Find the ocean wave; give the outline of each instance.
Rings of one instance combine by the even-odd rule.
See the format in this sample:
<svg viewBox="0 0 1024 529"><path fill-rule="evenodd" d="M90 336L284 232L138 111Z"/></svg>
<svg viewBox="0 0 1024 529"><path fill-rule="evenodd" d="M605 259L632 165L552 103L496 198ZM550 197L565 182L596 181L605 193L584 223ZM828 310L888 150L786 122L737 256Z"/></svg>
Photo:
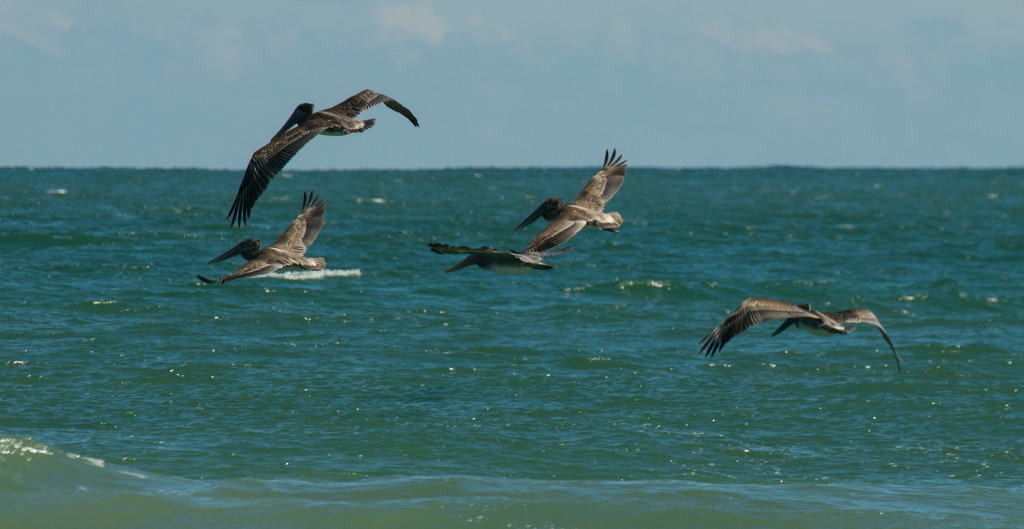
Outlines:
<svg viewBox="0 0 1024 529"><path fill-rule="evenodd" d="M29 490L50 490L55 491L72 486L78 489L88 488L101 481L109 482L109 478L113 477L115 481L120 482L126 477L137 479L146 479L146 475L140 471L119 466L110 466L102 459L83 456L51 447L30 438L0 437L0 497ZM101 472L107 475L103 477L95 472Z"/></svg>
<svg viewBox="0 0 1024 529"><path fill-rule="evenodd" d="M0 491L6 504L0 515L2 527L217 527L221 528L375 526L415 528L449 526L470 522L506 527L638 527L686 525L746 528L753 519L761 527L920 527L940 521L952 525L993 526L1013 522L1018 511L1019 491L959 483L919 485L814 482L724 483L676 479L654 480L550 480L495 476L451 475L423 476L402 475L197 479L151 473L64 452L26 438L0 438Z"/></svg>
<svg viewBox="0 0 1024 529"><path fill-rule="evenodd" d="M578 293L590 291L601 291L612 292L616 291L628 293L645 293L663 291L670 291L679 286L667 279L640 279L636 280L628 279L618 279L615 280L565 287L564 291L568 293Z"/></svg>

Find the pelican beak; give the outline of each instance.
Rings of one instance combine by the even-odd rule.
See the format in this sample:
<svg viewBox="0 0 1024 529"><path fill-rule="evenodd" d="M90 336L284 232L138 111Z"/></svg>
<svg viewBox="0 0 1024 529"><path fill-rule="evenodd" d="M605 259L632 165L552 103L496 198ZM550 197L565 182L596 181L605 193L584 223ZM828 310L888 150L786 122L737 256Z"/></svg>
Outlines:
<svg viewBox="0 0 1024 529"><path fill-rule="evenodd" d="M278 132L274 135L273 139L275 139L287 132L292 126L298 125L305 121L313 112L313 106L309 103L302 103L296 107L292 114Z"/></svg>
<svg viewBox="0 0 1024 529"><path fill-rule="evenodd" d="M243 241L219 256L209 261L209 264L216 263L235 256L241 254L246 244L247 243Z"/></svg>
<svg viewBox="0 0 1024 529"><path fill-rule="evenodd" d="M513 230L517 231L522 228L531 224L543 216L558 208L559 206L549 199L544 202L532 213Z"/></svg>

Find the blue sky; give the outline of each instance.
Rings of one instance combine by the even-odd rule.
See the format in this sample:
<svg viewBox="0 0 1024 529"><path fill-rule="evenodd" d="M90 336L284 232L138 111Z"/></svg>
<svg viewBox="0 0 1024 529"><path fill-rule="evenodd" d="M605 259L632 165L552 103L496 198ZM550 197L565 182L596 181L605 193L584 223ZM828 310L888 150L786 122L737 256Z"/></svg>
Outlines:
<svg viewBox="0 0 1024 529"><path fill-rule="evenodd" d="M619 148L633 166L688 167L787 164L830 166L1024 166L1024 4L1019 1L863 1L856 2L691 0L687 2L599 0L490 2L469 0L397 1L144 1L0 0L0 165L244 168L253 151L268 141L297 103L307 101L324 109L367 87L386 94L408 106L420 119L420 129L382 106L362 115L377 118L376 128L362 135L317 138L295 156L289 169L430 168L477 166L594 166L607 148Z"/></svg>

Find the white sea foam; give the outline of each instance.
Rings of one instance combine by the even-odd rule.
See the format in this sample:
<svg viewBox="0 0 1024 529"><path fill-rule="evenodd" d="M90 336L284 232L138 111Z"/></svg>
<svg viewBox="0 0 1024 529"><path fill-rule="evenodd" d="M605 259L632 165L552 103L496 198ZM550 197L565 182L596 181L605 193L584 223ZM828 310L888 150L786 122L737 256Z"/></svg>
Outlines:
<svg viewBox="0 0 1024 529"><path fill-rule="evenodd" d="M101 468L105 468L106 464L104 460L96 458L83 456L77 454L69 453L66 455L71 459L80 460L93 466Z"/></svg>
<svg viewBox="0 0 1024 529"><path fill-rule="evenodd" d="M326 270L310 271L306 270L296 271L290 271L268 275L267 277L277 278L291 280L319 280L331 277L357 277L361 276L361 269L324 269Z"/></svg>
<svg viewBox="0 0 1024 529"><path fill-rule="evenodd" d="M33 454L54 455L45 445L30 440L15 438L0 438L0 455L20 454L31 455Z"/></svg>
<svg viewBox="0 0 1024 529"><path fill-rule="evenodd" d="M388 199L381 197L372 197L368 198L359 198L356 200L357 204L369 203L374 204L383 205L388 204Z"/></svg>

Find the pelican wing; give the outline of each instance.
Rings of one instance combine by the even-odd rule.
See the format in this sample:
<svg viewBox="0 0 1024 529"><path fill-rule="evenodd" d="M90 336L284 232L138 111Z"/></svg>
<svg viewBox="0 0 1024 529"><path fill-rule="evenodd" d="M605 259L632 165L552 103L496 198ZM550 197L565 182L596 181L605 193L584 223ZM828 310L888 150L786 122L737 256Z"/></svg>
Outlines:
<svg viewBox="0 0 1024 529"><path fill-rule="evenodd" d="M272 180L304 145L328 128L329 124L318 113L272 140L253 154L246 169L228 216L232 220L232 224L245 224L253 206Z"/></svg>
<svg viewBox="0 0 1024 529"><path fill-rule="evenodd" d="M304 193L302 211L298 216L271 246L295 250L304 254L307 249L315 241L322 228L325 203L311 191L308 195Z"/></svg>
<svg viewBox="0 0 1024 529"><path fill-rule="evenodd" d="M562 254L574 251L576 246L567 246L567 247L554 251L522 251L524 252L511 251L512 254L518 255L530 259L544 259L548 257Z"/></svg>
<svg viewBox="0 0 1024 529"><path fill-rule="evenodd" d="M528 268L539 269L553 269L554 265L542 263L542 253L519 254L507 252L494 251L483 253L473 253L458 263L446 270L446 273L453 272L474 265L480 265L489 269L497 265L505 271L491 270L499 273L508 273L507 270Z"/></svg>
<svg viewBox="0 0 1024 529"><path fill-rule="evenodd" d="M365 130L373 125L373 120L367 120L360 129L354 117L375 104L383 103L393 110L403 115L418 127L418 120L407 108L387 96L371 90L364 90L332 108L311 114L313 105L305 104L299 105L291 117L269 143L255 152L248 165L228 216L234 224L245 224L253 206L269 183L304 145L323 132L341 130L345 133ZM298 124L293 128L288 128L294 123Z"/></svg>
<svg viewBox="0 0 1024 529"><path fill-rule="evenodd" d="M419 126L417 118L413 115L411 111L390 97L372 90L366 89L340 103L328 110L336 112L353 119L361 113L376 104L383 103L389 108L403 115L415 126Z"/></svg>
<svg viewBox="0 0 1024 529"><path fill-rule="evenodd" d="M259 259L254 259L247 262L233 272L215 281L211 281L200 276L196 276L205 282L215 282L224 283L228 281L251 276L269 274L283 267L283 263L274 262L269 260Z"/></svg>
<svg viewBox="0 0 1024 529"><path fill-rule="evenodd" d="M493 248L488 246L477 248L459 245L459 246L441 243L430 243L429 245L432 251L439 254L469 254L469 256L446 270L446 274L452 272L483 262L487 262L507 260L516 260L516 258L510 254L505 252L500 252Z"/></svg>
<svg viewBox="0 0 1024 529"><path fill-rule="evenodd" d="M470 266L476 265L483 259L487 259L477 254L472 254L462 260L444 271L447 273L457 271Z"/></svg>
<svg viewBox="0 0 1024 529"><path fill-rule="evenodd" d="M871 325L879 329L880 333L891 348L897 364L898 370L901 371L902 359L896 351L894 346L887 332L882 325L873 312L864 308L855 308L842 311L825 313L825 315L834 319L841 324L849 324L854 325L862 323Z"/></svg>
<svg viewBox="0 0 1024 529"><path fill-rule="evenodd" d="M537 265L546 268L554 268L554 266L541 262L545 259L552 256L570 252L575 250L575 246L569 246L556 251L527 251L519 252L513 251L508 254L520 261L528 264Z"/></svg>
<svg viewBox="0 0 1024 529"><path fill-rule="evenodd" d="M720 351L729 340L751 327L771 319L808 317L815 318L815 314L790 303L764 298L748 298L720 324L700 341L702 345L700 351L707 356L713 356L716 352Z"/></svg>
<svg viewBox="0 0 1024 529"><path fill-rule="evenodd" d="M495 265L508 264L500 267L507 269L514 269L518 267L527 267L537 269L553 269L555 265L551 265L541 262L546 257L573 251L574 247L569 247L553 252L533 252L529 251L519 252L514 251L502 252L488 246L476 248L439 243L430 243L429 245L432 251L439 254L469 254L469 256L445 271L452 272L474 265L480 265L489 269ZM511 273L507 271L491 270L500 273Z"/></svg>
<svg viewBox="0 0 1024 529"><path fill-rule="evenodd" d="M432 251L439 254L467 254L501 256L508 256L513 259L523 261L533 261L538 262L542 259L550 256L557 255L574 251L575 248L571 246L560 250L550 252L544 251L526 251L520 252L514 251L506 252L502 252L488 246L476 248L439 243L428 243Z"/></svg>
<svg viewBox="0 0 1024 529"><path fill-rule="evenodd" d="M589 180L574 202L587 204L601 211L606 203L615 195L623 183L626 171L626 164L621 155L617 155L614 149L610 155L606 149L605 159L602 169Z"/></svg>
<svg viewBox="0 0 1024 529"><path fill-rule="evenodd" d="M458 246L449 244L439 243L428 243L432 251L439 254L473 254L488 255L500 253L495 249L487 246L478 248L474 248L461 245Z"/></svg>
<svg viewBox="0 0 1024 529"><path fill-rule="evenodd" d="M543 252L559 246L569 240L586 226L586 221L582 219L572 219L563 215L550 222L547 226L534 237L525 249L525 252Z"/></svg>

